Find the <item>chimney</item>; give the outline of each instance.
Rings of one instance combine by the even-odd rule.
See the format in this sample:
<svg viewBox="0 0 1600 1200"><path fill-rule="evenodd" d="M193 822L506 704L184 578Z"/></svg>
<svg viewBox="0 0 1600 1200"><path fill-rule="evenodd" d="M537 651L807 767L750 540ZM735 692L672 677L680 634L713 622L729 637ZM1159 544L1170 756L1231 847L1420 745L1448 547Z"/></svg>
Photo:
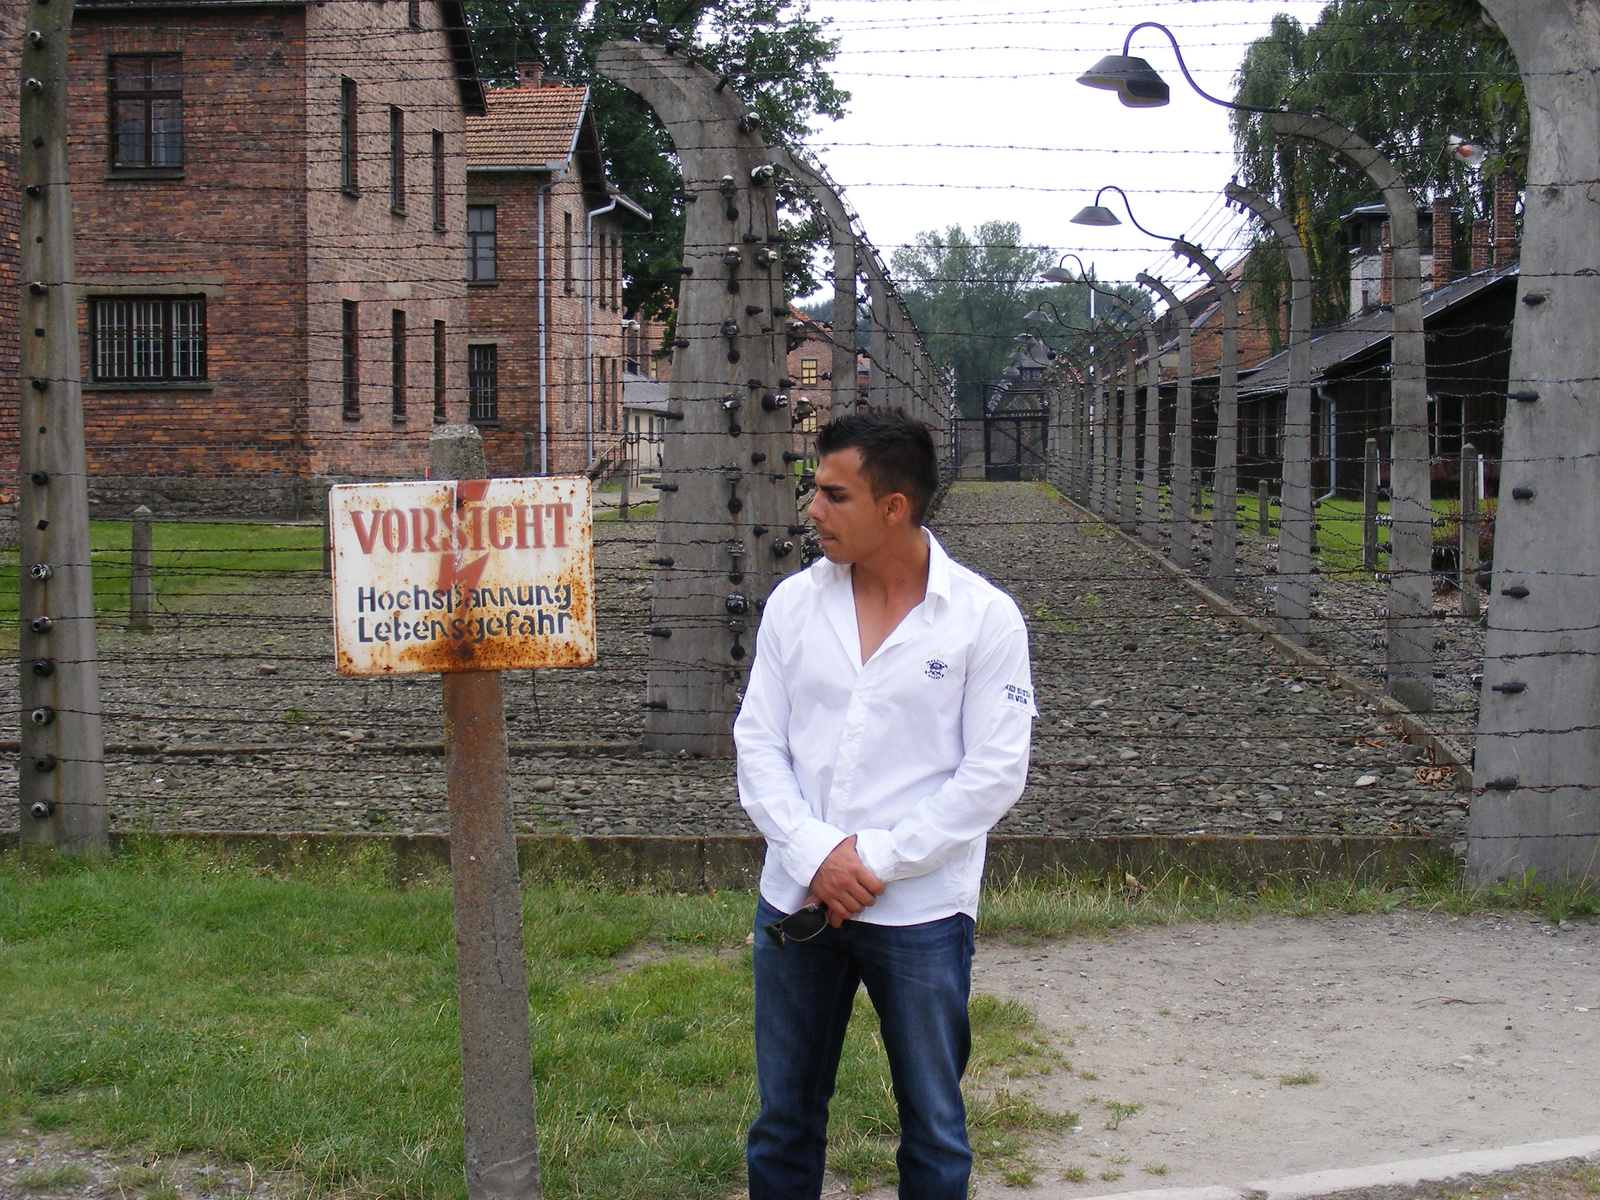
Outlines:
<svg viewBox="0 0 1600 1200"><path fill-rule="evenodd" d="M1470 248L1470 267L1473 272L1487 269L1490 261L1490 223L1486 217L1480 215L1469 224Z"/></svg>
<svg viewBox="0 0 1600 1200"><path fill-rule="evenodd" d="M1393 302L1392 284L1393 280L1393 251L1390 225L1387 219L1382 226L1380 238L1381 272L1379 304L1384 307L1392 306Z"/></svg>
<svg viewBox="0 0 1600 1200"><path fill-rule="evenodd" d="M1518 192L1514 179L1506 172L1495 176L1493 196L1493 241L1492 264L1496 269L1518 260L1519 254L1516 231L1516 211Z"/></svg>
<svg viewBox="0 0 1600 1200"><path fill-rule="evenodd" d="M542 87L542 63L530 62L528 63L519 63L517 67L519 79L519 88L526 89L536 89Z"/></svg>
<svg viewBox="0 0 1600 1200"><path fill-rule="evenodd" d="M1432 225L1432 282L1435 289L1442 287L1450 282L1453 276L1452 264L1453 248L1450 198L1445 195L1436 195L1433 202Z"/></svg>

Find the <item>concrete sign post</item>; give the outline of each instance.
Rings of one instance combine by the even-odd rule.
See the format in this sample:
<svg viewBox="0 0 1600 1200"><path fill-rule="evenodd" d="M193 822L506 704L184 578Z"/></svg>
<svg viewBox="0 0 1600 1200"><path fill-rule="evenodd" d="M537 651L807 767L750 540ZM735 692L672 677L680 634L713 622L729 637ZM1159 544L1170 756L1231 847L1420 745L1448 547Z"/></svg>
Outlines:
<svg viewBox="0 0 1600 1200"><path fill-rule="evenodd" d="M590 489L586 478L488 479L481 435L472 426L442 426L431 435L429 481L335 486L328 496L333 552L333 606L337 668L345 676L432 672L441 674L462 1060L466 1183L470 1200L540 1200L540 1182L518 858L512 816L501 670L591 665L596 655Z"/></svg>
<svg viewBox="0 0 1600 1200"><path fill-rule="evenodd" d="M1600 523L1594 517L1600 491L1600 422L1595 421L1595 314L1600 311L1600 215L1592 184L1600 157L1600 9L1574 0L1489 0L1484 6L1506 36L1522 71L1531 117L1523 238L1504 440L1475 770L1480 790L1470 809L1467 850L1469 874L1477 881L1519 877L1530 868L1548 882L1600 878Z"/></svg>

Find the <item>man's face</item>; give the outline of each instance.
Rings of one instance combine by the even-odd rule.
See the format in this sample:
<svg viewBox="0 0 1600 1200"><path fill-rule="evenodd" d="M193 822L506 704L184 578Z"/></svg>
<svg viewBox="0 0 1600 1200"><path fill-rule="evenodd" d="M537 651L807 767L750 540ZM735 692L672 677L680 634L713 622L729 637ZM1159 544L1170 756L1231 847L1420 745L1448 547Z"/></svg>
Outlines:
<svg viewBox="0 0 1600 1200"><path fill-rule="evenodd" d="M806 512L818 530L823 552L830 561L849 565L868 556L889 537L894 523L888 517L890 495L874 499L870 483L861 473L861 453L856 447L848 447L821 457L815 472L816 492Z"/></svg>

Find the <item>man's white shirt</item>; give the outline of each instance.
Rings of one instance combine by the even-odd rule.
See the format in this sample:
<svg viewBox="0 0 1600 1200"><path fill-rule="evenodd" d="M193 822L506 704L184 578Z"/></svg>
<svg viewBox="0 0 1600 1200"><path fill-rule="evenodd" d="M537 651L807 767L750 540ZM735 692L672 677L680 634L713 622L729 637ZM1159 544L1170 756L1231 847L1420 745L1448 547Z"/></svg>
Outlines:
<svg viewBox="0 0 1600 1200"><path fill-rule="evenodd" d="M856 920L887 925L916 924L963 912L976 918L987 832L1018 798L1026 781L1034 705L1026 626L1013 600L980 576L952 560L925 529L930 555L926 595L863 665L850 567L822 560L776 587L764 607L751 674L734 728L740 801L769 844L761 880L761 895L778 910L791 913L804 902L810 881L828 854L852 833L862 862L888 886Z"/></svg>

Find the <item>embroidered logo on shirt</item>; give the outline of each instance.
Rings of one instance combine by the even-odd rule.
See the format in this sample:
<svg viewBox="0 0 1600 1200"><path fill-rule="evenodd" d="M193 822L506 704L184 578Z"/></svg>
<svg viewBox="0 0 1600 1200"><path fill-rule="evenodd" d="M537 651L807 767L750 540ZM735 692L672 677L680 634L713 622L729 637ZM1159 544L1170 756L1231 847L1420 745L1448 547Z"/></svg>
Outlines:
<svg viewBox="0 0 1600 1200"><path fill-rule="evenodd" d="M1002 702L1015 704L1025 708L1032 708L1032 694L1031 689L1022 687L1012 684L1008 684L1003 687Z"/></svg>
<svg viewBox="0 0 1600 1200"><path fill-rule="evenodd" d="M926 662L925 674L930 678L937 680L943 678L950 665L936 658Z"/></svg>

